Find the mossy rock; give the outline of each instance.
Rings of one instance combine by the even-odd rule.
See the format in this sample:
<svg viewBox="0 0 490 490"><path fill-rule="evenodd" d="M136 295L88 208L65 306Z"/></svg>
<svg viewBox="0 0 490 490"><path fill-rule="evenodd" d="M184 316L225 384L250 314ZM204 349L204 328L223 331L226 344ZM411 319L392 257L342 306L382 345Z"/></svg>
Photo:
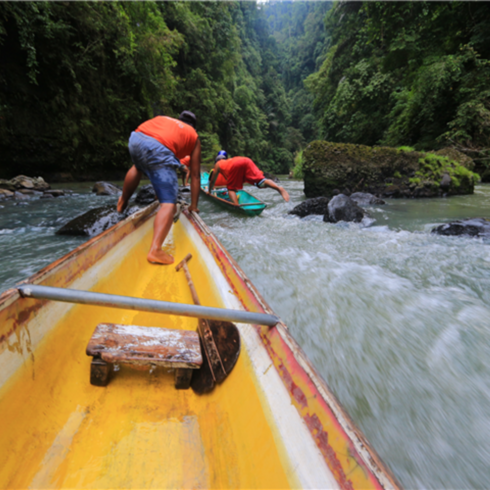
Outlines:
<svg viewBox="0 0 490 490"><path fill-rule="evenodd" d="M303 152L303 167L305 187L305 193L308 198L323 196L332 196L336 190L344 193L367 192L382 197L435 197L444 195L465 194L473 193L474 183L478 181L478 176L462 164L445 156L414 151L410 148L374 147L314 140ZM451 177L449 186L440 187L445 173Z"/></svg>
<svg viewBox="0 0 490 490"><path fill-rule="evenodd" d="M452 160L457 162L461 165L468 169L468 170L473 171L475 167L475 163L472 158L461 152L453 148L447 147L449 148L444 148L440 150L433 152L434 154L446 157Z"/></svg>

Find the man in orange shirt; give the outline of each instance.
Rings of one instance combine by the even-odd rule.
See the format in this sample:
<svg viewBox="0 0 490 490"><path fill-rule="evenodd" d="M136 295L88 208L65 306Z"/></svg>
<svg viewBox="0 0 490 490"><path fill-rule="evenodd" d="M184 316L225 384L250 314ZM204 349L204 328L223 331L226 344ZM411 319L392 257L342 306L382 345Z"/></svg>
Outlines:
<svg viewBox="0 0 490 490"><path fill-rule="evenodd" d="M245 182L256 186L260 188L269 187L279 192L285 201L289 202L289 195L285 189L277 185L274 181L265 178L263 173L250 158L237 156L229 159L227 153L222 150L218 154L215 160L215 166L210 176L209 183L209 192L211 192L214 186L218 184L221 177L226 179L226 184L231 201L235 204L239 204L236 191L242 189Z"/></svg>
<svg viewBox="0 0 490 490"><path fill-rule="evenodd" d="M126 208L129 200L136 189L143 173L147 175L151 182L160 203L160 207L155 218L153 239L147 259L150 263L161 264L172 264L175 258L161 249L163 243L170 230L175 212L178 189L177 170L181 165L179 160L190 154L191 188L191 205L188 210L199 212L197 207L199 195L200 177L201 147L199 138L195 129L196 119L192 112L185 111L180 114L179 120L165 116L158 116L143 123L131 134L128 145L133 165L126 174L122 194L118 202L117 209L120 213Z"/></svg>
<svg viewBox="0 0 490 490"><path fill-rule="evenodd" d="M182 182L183 186L187 186L188 184L189 179L190 175L190 155L188 155L180 160L181 165L181 170Z"/></svg>

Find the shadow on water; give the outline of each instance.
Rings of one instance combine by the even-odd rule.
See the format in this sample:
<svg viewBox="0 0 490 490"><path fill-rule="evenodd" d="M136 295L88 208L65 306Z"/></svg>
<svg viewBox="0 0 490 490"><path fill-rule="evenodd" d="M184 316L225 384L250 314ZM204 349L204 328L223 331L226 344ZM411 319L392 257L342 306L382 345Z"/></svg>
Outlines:
<svg viewBox="0 0 490 490"><path fill-rule="evenodd" d="M201 215L274 309L283 319L327 382L382 457L406 488L486 488L489 475L490 426L490 243L480 239L431 235L430 230L435 226L455 219L490 216L490 186L478 186L474 195L430 200L389 200L386 205L370 208L369 212L376 221L368 228L348 223L327 224L319 217L296 218L286 213L304 199L302 182L282 180L291 195L291 202L286 204L274 190L246 189L269 205L260 217L248 218L231 214L203 199L200 203ZM116 197L98 197L90 193L91 184L84 183L69 197L46 201L35 200L21 206L3 202L0 209L0 251L5 263L0 274L0 288L5 289L71 250L87 238L56 236L55 231L71 219L90 208L115 203Z"/></svg>

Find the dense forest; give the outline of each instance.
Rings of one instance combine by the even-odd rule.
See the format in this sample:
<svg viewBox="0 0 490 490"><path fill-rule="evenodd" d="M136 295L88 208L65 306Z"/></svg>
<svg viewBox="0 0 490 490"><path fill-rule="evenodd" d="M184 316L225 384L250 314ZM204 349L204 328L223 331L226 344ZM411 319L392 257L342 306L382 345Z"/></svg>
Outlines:
<svg viewBox="0 0 490 490"><path fill-rule="evenodd" d="M3 178L17 173L70 172L80 175L99 169L121 168L128 165L127 140L130 132L146 119L158 114L176 116L184 109L192 110L197 116L205 161L210 162L218 150L225 147L229 153L251 156L265 170L284 173L291 166L294 150L288 141L289 108L279 69L277 44L270 34L264 14L254 2L0 2L0 146L3 157L0 169Z"/></svg>
<svg viewBox="0 0 490 490"><path fill-rule="evenodd" d="M160 114L176 116L185 108L196 113L205 163L211 163L216 152L223 147L231 154L251 156L263 170L286 174L292 167L295 155L312 140L400 146L406 145L425 150L453 146L476 158L482 167L489 163L490 123L490 4L483 2L247 2L0 2L0 178L7 178L19 173L38 174L70 173L78 178L128 167L127 139L131 131L147 118Z"/></svg>
<svg viewBox="0 0 490 490"><path fill-rule="evenodd" d="M329 36L329 47L321 68L306 79L305 84L315 96L315 110L321 129L321 137L330 141L372 145L379 144L392 146L407 145L419 150L429 150L450 146L462 151L475 158L482 168L488 163L490 142L490 4L486 2L340 2L327 15L324 23Z"/></svg>

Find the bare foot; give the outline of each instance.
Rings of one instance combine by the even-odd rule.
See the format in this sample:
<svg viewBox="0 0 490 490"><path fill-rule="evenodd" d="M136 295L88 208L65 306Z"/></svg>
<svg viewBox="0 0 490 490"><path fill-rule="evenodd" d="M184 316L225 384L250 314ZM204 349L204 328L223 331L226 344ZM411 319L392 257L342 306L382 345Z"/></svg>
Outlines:
<svg viewBox="0 0 490 490"><path fill-rule="evenodd" d="M280 187L278 188L280 189L279 191L281 195L286 202L289 202L290 198L288 193L284 188Z"/></svg>
<svg viewBox="0 0 490 490"><path fill-rule="evenodd" d="M155 264L168 265L174 263L174 257L171 255L167 253L162 250L161 250L154 252L150 251L148 254L147 259L150 263Z"/></svg>
<svg viewBox="0 0 490 490"><path fill-rule="evenodd" d="M122 195L121 195L118 200L117 206L117 210L120 214L121 213L126 209L128 202L124 200Z"/></svg>

